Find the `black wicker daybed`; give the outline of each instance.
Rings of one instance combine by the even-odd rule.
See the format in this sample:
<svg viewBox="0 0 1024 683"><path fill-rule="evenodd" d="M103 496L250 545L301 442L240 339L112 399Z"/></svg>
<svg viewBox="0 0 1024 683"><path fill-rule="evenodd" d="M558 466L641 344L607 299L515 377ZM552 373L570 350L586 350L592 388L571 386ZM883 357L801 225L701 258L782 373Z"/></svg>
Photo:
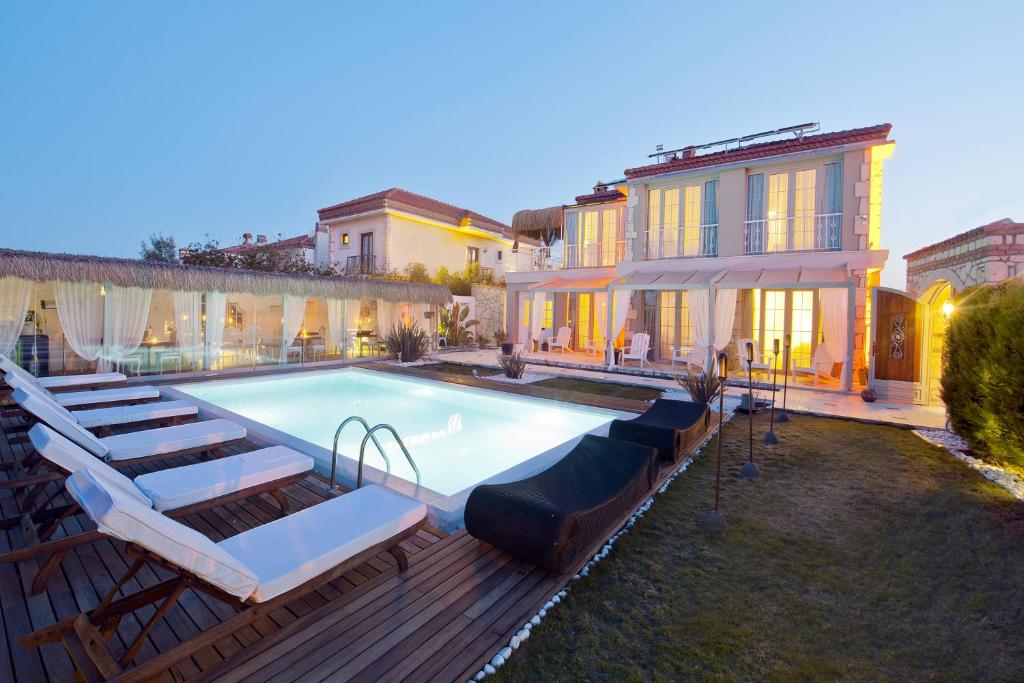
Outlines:
<svg viewBox="0 0 1024 683"><path fill-rule="evenodd" d="M667 463L675 463L689 451L705 431L705 420L709 410L707 405L684 401L664 399L657 399L645 413L634 418L626 420L618 419L612 422L609 431L610 437L647 445L656 448L661 461Z"/></svg>
<svg viewBox="0 0 1024 683"><path fill-rule="evenodd" d="M657 470L655 450L648 446L592 435L586 436L561 460L545 471L524 480L502 484L477 486L469 496L465 510L466 531L473 536L551 571L561 572L567 569L579 555L612 531L611 527L636 505L655 482Z"/></svg>

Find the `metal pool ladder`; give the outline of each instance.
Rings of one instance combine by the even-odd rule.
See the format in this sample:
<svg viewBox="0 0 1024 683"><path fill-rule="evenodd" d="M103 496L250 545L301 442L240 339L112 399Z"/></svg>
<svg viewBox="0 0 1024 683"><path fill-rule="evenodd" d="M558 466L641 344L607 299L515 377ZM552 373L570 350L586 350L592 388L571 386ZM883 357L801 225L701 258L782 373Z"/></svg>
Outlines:
<svg viewBox="0 0 1024 683"><path fill-rule="evenodd" d="M365 450L368 442L372 441L385 462L387 474L391 472L391 463L375 434L377 430L385 429L391 432L413 470L415 474L417 487L421 482L421 474L419 469L398 433L392 425L381 423L371 428L365 419L360 416L350 416L340 423L336 431L333 444L330 488L327 492L332 495L338 495L340 491L337 486L336 475L339 437L345 426L352 422L358 422L364 427L366 433L361 443L358 464L356 488L361 488Z"/></svg>

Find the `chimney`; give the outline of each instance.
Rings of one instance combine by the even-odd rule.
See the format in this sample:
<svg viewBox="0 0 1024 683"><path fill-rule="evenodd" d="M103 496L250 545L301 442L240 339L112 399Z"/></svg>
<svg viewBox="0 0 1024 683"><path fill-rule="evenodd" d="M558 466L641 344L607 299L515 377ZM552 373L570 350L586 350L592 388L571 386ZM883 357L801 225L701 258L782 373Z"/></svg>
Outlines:
<svg viewBox="0 0 1024 683"><path fill-rule="evenodd" d="M689 147L682 150L681 158L686 159L692 158L696 156L696 149L692 147Z"/></svg>
<svg viewBox="0 0 1024 683"><path fill-rule="evenodd" d="M256 244L259 245L263 245L267 244L267 236L265 235L259 234L256 238Z"/></svg>
<svg viewBox="0 0 1024 683"><path fill-rule="evenodd" d="M253 237L252 233L246 232L247 233L243 233L242 237L243 241L243 245L247 245L251 244L252 238Z"/></svg>

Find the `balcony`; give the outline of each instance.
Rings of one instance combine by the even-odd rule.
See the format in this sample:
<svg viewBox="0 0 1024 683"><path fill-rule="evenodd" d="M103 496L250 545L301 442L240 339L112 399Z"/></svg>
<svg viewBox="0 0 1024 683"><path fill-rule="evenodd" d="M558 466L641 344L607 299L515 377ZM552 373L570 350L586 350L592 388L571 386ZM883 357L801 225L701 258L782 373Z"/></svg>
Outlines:
<svg viewBox="0 0 1024 683"><path fill-rule="evenodd" d="M625 240L617 240L597 243L569 244L558 242L549 247L521 248L512 254L506 266L506 272L535 272L567 269L614 266L625 259Z"/></svg>
<svg viewBox="0 0 1024 683"><path fill-rule="evenodd" d="M377 273L375 256L358 255L347 257L345 261L345 275L372 275Z"/></svg>
<svg viewBox="0 0 1024 683"><path fill-rule="evenodd" d="M646 256L647 260L686 258L713 257L718 256L718 223L687 227L678 227L649 231L645 234Z"/></svg>
<svg viewBox="0 0 1024 683"><path fill-rule="evenodd" d="M842 249L842 236L841 232L842 214L837 213L804 216L771 218L746 222L744 233L744 253L748 255L795 252L838 251Z"/></svg>

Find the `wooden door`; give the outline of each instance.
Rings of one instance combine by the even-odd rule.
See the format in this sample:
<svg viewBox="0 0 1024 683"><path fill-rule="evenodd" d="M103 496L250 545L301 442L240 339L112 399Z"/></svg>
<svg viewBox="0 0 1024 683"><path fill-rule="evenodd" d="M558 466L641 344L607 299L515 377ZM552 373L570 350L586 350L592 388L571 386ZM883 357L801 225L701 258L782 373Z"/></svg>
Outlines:
<svg viewBox="0 0 1024 683"><path fill-rule="evenodd" d="M873 373L875 379L911 382L917 382L920 377L920 346L919 333L920 325L918 305L914 299L900 292L880 288L875 290L873 304L875 311Z"/></svg>

